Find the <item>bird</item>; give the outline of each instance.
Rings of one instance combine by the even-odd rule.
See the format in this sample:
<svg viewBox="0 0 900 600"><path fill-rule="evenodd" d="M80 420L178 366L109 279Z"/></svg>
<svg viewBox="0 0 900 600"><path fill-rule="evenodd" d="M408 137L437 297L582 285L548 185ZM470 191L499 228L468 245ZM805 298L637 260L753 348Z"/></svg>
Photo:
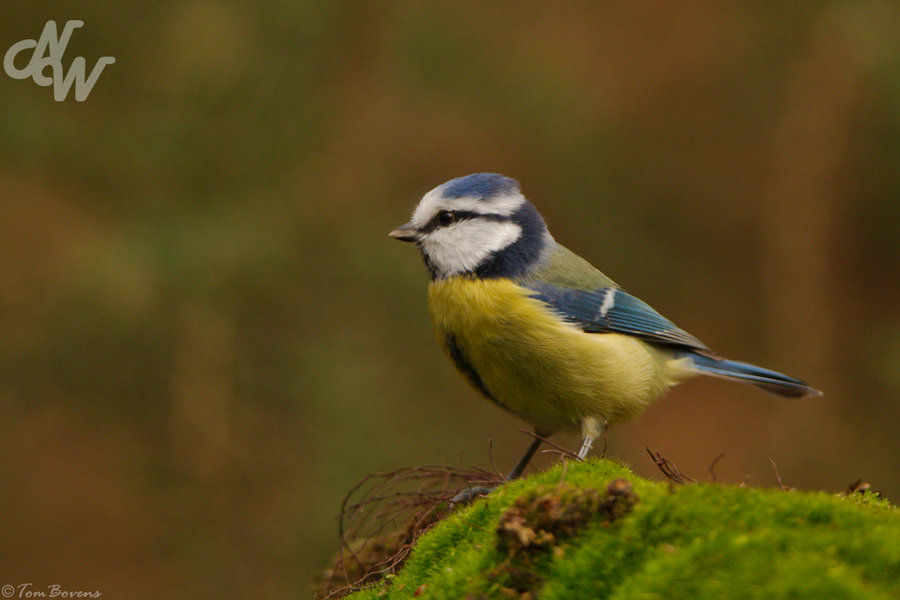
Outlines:
<svg viewBox="0 0 900 600"><path fill-rule="evenodd" d="M495 173L476 173L447 181L422 196L409 221L388 233L392 238L417 245L429 273L428 300L430 319L439 344L466 380L485 398L534 427L535 438L506 479L518 478L544 439L559 431L581 431L581 444L577 457L583 460L606 429L634 417L676 385L701 374L746 383L777 395L792 398L823 395L805 382L765 368L720 357L697 338L683 330L554 239L537 209L522 193L517 180Z"/></svg>

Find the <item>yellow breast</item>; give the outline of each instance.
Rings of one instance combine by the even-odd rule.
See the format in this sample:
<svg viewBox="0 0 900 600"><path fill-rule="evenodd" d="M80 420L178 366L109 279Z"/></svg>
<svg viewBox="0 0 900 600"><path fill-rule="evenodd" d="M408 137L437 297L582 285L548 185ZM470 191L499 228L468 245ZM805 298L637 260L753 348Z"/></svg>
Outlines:
<svg viewBox="0 0 900 600"><path fill-rule="evenodd" d="M615 334L590 334L564 321L540 301L529 296L530 291L506 279L475 279L461 276L431 282L429 289L429 308L437 339L467 378L489 398L545 433L576 428L584 417L594 417L610 424L623 421L639 412L686 375L682 360L674 359L669 353L630 336Z"/></svg>

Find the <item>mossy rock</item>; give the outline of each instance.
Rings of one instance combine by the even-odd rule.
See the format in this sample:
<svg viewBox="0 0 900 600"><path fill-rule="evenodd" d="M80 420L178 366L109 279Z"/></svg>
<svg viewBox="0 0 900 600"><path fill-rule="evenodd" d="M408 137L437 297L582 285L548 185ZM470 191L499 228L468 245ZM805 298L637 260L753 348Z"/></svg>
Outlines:
<svg viewBox="0 0 900 600"><path fill-rule="evenodd" d="M638 478L625 467L604 459L571 463L507 485L444 520L422 537L400 573L377 585L346 597L355 600L414 598L445 599L539 598L546 600L614 598L618 600L759 598L900 599L900 510L869 493L848 496L709 484L672 485Z"/></svg>

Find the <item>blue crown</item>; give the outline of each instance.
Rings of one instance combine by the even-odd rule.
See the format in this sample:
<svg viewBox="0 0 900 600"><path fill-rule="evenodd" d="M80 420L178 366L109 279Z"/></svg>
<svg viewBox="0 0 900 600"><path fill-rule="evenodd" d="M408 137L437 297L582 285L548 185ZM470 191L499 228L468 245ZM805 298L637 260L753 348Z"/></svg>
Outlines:
<svg viewBox="0 0 900 600"><path fill-rule="evenodd" d="M519 183L514 179L495 173L478 173L453 179L445 183L442 187L442 196L446 198L452 198L475 197L481 199L487 199L502 194L515 193L519 191Z"/></svg>

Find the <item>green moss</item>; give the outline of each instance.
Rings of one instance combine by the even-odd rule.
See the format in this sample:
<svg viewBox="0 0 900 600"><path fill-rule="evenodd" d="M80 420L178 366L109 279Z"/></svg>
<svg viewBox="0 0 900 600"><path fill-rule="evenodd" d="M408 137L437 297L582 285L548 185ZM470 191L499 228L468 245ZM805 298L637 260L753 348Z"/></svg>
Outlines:
<svg viewBox="0 0 900 600"><path fill-rule="evenodd" d="M416 589L422 598L516 598L567 599L760 598L900 598L900 511L870 494L847 496L704 484L675 487L638 478L620 464L597 460L556 468L506 486L447 519L421 538L403 570L391 582L350 596L354 600L415 597Z"/></svg>

